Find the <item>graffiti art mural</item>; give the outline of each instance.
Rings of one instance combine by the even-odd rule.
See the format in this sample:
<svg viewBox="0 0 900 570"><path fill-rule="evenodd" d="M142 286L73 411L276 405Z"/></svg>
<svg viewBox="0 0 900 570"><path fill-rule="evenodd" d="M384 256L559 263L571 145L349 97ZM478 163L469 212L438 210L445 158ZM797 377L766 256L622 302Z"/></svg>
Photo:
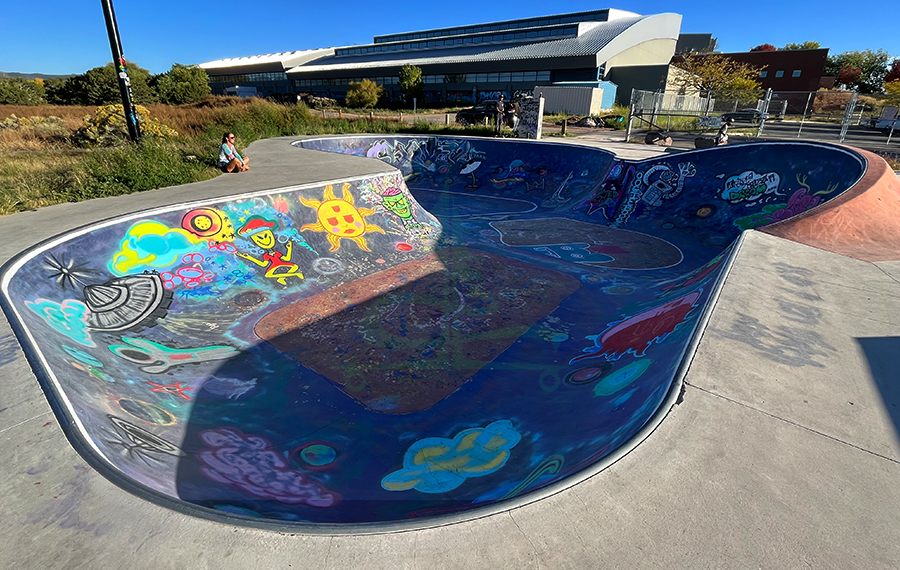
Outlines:
<svg viewBox="0 0 900 570"><path fill-rule="evenodd" d="M24 253L5 268L3 302L46 392L54 396L63 422L98 461L140 487L182 502L184 511L297 525L419 521L536 496L549 487L580 478L662 416L657 411L677 393L676 376L726 268L740 230L782 220L829 201L860 178L863 162L850 150L820 145L742 145L630 163L596 148L527 141L381 135L304 140L298 146L380 159L397 170L148 210L80 229ZM792 320L815 319L815 314L784 305Z"/></svg>

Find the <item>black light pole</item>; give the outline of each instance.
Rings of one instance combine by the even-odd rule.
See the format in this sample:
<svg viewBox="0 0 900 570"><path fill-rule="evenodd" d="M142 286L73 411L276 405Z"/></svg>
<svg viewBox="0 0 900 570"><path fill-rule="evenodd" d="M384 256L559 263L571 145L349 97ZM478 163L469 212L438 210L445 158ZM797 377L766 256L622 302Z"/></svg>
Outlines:
<svg viewBox="0 0 900 570"><path fill-rule="evenodd" d="M131 140L137 144L140 140L140 131L133 105L131 84L128 75L114 12L111 0L101 0L102 4L112 53L114 68L117 74L119 87L122 99L126 123Z"/></svg>

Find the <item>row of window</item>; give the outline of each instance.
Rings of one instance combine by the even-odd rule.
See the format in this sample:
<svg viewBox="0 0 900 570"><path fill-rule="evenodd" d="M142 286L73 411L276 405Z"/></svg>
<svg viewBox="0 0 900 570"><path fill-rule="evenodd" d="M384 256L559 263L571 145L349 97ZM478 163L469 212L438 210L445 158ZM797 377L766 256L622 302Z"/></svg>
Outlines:
<svg viewBox="0 0 900 570"><path fill-rule="evenodd" d="M478 73L439 75L424 75L422 79L424 84L461 83L469 83L473 84L523 82L550 82L550 71L525 71L523 72ZM301 88L325 85L334 86L360 82L364 78L332 78L330 79L308 79L294 80L295 87ZM395 85L399 83L398 77L372 77L366 78L380 85Z"/></svg>
<svg viewBox="0 0 900 570"><path fill-rule="evenodd" d="M351 83L357 83L365 79L372 81L380 85L395 85L399 83L399 78L395 76L389 77L373 77L361 78L357 77L353 78L303 79L294 81L295 87L310 87L324 85L334 86L335 85L347 85Z"/></svg>
<svg viewBox="0 0 900 570"><path fill-rule="evenodd" d="M268 72L266 73L256 73L232 75L210 75L209 79L210 83L235 83L259 81L286 81L288 78L284 72Z"/></svg>
<svg viewBox="0 0 900 570"><path fill-rule="evenodd" d="M533 30L526 32L513 32L483 36L459 37L443 40L432 40L399 44L373 45L354 48L340 49L335 52L336 56L348 56L379 52L400 51L473 44L490 43L541 38L546 37L575 37L577 33L577 27L566 27L553 29Z"/></svg>
<svg viewBox="0 0 900 570"><path fill-rule="evenodd" d="M598 12L564 17L557 17L523 20L515 22L507 22L462 28L453 28L441 30L384 36L375 38L375 43L383 43L464 34L473 34L482 32L511 30L539 26L546 26L587 21L607 21L606 9Z"/></svg>
<svg viewBox="0 0 900 570"><path fill-rule="evenodd" d="M523 71L519 72L476 73L441 75L429 75L423 76L423 83L499 83L522 82L550 81L550 71Z"/></svg>
<svg viewBox="0 0 900 570"><path fill-rule="evenodd" d="M776 78L782 78L784 75L784 70L778 70L774 73ZM801 70L793 70L791 77L796 78L801 76ZM766 78L768 75L768 71L761 71L759 77L762 78Z"/></svg>

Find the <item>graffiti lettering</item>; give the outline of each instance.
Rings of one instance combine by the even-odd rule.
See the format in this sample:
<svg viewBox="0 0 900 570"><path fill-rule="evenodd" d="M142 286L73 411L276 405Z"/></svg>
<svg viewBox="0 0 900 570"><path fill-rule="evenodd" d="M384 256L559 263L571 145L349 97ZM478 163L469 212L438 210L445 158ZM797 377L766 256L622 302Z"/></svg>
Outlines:
<svg viewBox="0 0 900 570"><path fill-rule="evenodd" d="M780 176L775 172L760 174L754 171L746 171L738 175L727 178L723 187L719 192L719 197L735 205L743 201L752 202L767 194L777 194L780 182Z"/></svg>

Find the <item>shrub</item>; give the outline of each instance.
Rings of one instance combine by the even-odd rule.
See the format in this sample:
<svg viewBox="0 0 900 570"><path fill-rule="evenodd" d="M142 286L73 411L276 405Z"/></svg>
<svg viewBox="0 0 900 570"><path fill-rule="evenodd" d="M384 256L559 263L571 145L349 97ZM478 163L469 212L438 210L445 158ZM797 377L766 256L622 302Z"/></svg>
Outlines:
<svg viewBox="0 0 900 570"><path fill-rule="evenodd" d="M98 107L95 117L86 116L84 120L84 126L77 130L75 134L75 142L80 146L116 146L127 142L129 138L123 106L119 104ZM155 119L151 118L149 110L142 106L136 104L135 109L142 138L155 139L173 138L179 136L176 131Z"/></svg>
<svg viewBox="0 0 900 570"><path fill-rule="evenodd" d="M375 106L383 93L383 88L379 85L368 79L364 79L360 82L354 82L349 84L346 100L347 106L354 108L370 108Z"/></svg>
<svg viewBox="0 0 900 570"><path fill-rule="evenodd" d="M21 78L12 78L0 77L0 104L19 105L30 105L34 106L44 103L44 94L45 90L43 82L32 81Z"/></svg>
<svg viewBox="0 0 900 570"><path fill-rule="evenodd" d="M183 156L172 143L161 140L149 140L141 145L95 150L86 154L82 166L87 176L83 183L66 191L66 198L70 200L82 200L98 197L124 194L171 186L203 179L202 171L207 168L206 164L184 160Z"/></svg>
<svg viewBox="0 0 900 570"><path fill-rule="evenodd" d="M337 107L338 103L335 99L327 97L321 97L311 95L304 97L304 101L308 107L317 109L321 108L332 107Z"/></svg>
<svg viewBox="0 0 900 570"><path fill-rule="evenodd" d="M5 130L11 130L30 133L41 138L49 138L65 136L68 130L65 121L56 116L19 118L14 114L0 122L0 131Z"/></svg>

